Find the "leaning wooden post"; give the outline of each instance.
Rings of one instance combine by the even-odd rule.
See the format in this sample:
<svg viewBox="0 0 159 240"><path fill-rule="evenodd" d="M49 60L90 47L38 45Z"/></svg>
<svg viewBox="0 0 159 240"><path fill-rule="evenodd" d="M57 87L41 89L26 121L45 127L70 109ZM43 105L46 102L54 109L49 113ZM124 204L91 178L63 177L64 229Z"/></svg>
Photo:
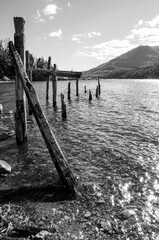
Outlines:
<svg viewBox="0 0 159 240"><path fill-rule="evenodd" d="M66 109L66 105L64 101L64 96L61 92L61 104L62 116L62 120L66 120L67 116Z"/></svg>
<svg viewBox="0 0 159 240"><path fill-rule="evenodd" d="M71 83L69 81L68 86L68 100L71 100Z"/></svg>
<svg viewBox="0 0 159 240"><path fill-rule="evenodd" d="M56 139L47 120L41 107L40 104L39 100L33 85L29 80L29 79L23 67L23 65L21 59L12 42L9 42L9 48L15 63L18 72L29 103L31 105L33 112L35 118L40 130L47 147L50 153L50 155L54 164L63 183L67 188L67 189L73 193L77 192L76 191L76 184L77 184L72 172L71 171L59 145L58 144Z"/></svg>
<svg viewBox="0 0 159 240"><path fill-rule="evenodd" d="M47 74L46 85L46 100L50 99L49 98L49 85L50 77L50 73ZM49 70L51 66L51 57L48 58L48 62L47 69Z"/></svg>
<svg viewBox="0 0 159 240"><path fill-rule="evenodd" d="M76 96L79 96L79 91L78 84L79 80L77 78L76 83Z"/></svg>
<svg viewBox="0 0 159 240"><path fill-rule="evenodd" d="M57 78L56 74L57 70L57 66L58 65L54 64L54 71L52 75L52 85L53 99L53 107L56 107L57 103L56 100L57 102L56 98L57 100Z"/></svg>
<svg viewBox="0 0 159 240"><path fill-rule="evenodd" d="M31 58L30 54L28 50L25 51L26 61L26 71L29 78L30 82L32 82L32 74L31 63L30 62ZM32 110L29 105L29 115L32 115Z"/></svg>
<svg viewBox="0 0 159 240"><path fill-rule="evenodd" d="M26 111L26 106L24 93L21 81L20 80L19 76L16 72L15 84L16 100L15 125L16 137L17 146L18 145L20 145L26 142L27 140L27 130ZM23 63L24 65L24 44L25 40L24 29L25 22L23 18L19 17L14 17L14 23L15 29L14 40L15 46L20 56Z"/></svg>
<svg viewBox="0 0 159 240"><path fill-rule="evenodd" d="M101 93L101 87L99 77L98 79L98 86L99 96Z"/></svg>
<svg viewBox="0 0 159 240"><path fill-rule="evenodd" d="M93 100L92 99L92 94L90 88L89 90L89 101Z"/></svg>

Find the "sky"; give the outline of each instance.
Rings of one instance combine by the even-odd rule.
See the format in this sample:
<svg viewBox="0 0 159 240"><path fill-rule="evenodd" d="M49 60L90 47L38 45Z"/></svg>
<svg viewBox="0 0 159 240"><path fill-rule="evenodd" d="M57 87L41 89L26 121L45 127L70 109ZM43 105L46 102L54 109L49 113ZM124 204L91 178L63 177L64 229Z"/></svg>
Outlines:
<svg viewBox="0 0 159 240"><path fill-rule="evenodd" d="M32 55L38 58L43 56L46 61L51 55L52 64L56 63L59 70L67 70L82 71L90 69L106 62L140 45L159 46L159 0L0 0L0 40L9 39L13 42L15 29L14 28L13 17L23 17L25 21L25 50L29 50Z"/></svg>

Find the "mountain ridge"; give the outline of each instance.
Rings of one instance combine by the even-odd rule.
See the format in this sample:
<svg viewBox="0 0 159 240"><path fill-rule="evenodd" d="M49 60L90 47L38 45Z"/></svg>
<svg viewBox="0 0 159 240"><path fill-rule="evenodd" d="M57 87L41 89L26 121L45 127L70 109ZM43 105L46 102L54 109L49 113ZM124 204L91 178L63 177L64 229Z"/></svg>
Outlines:
<svg viewBox="0 0 159 240"><path fill-rule="evenodd" d="M143 76L145 79L145 75L144 73L145 71L152 72L153 68L157 69L156 68L156 66L159 65L159 46L158 46L141 45L109 61L98 66L83 72L82 76L85 78L86 77L97 77L114 78L112 77L121 78L127 76L127 78L132 78L132 73L134 72L136 76L137 78L138 76L137 71L141 72L140 73L139 76L142 77L141 71L143 72Z"/></svg>

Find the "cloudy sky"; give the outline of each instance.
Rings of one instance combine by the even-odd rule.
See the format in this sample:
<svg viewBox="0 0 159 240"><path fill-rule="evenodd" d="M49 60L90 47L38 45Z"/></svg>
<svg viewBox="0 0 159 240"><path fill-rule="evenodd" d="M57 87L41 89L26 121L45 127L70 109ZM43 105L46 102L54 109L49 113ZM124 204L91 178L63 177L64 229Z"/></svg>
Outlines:
<svg viewBox="0 0 159 240"><path fill-rule="evenodd" d="M13 17L17 16L25 18L25 32L26 36L25 47L32 53L34 57L39 57L43 56L46 60L50 55L52 58L52 63L56 63L59 69L68 70L74 70L83 71L97 66L127 51L140 45L159 45L159 0L0 0L0 39L10 38L13 41L14 31Z"/></svg>

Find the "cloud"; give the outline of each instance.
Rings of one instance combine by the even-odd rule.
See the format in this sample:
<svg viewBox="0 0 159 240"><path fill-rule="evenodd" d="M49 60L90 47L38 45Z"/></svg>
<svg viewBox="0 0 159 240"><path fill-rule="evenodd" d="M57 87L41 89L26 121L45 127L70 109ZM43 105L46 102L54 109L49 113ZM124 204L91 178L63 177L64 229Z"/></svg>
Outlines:
<svg viewBox="0 0 159 240"><path fill-rule="evenodd" d="M35 22L45 22L45 20L43 19L39 10L37 10L37 12L35 16L34 17Z"/></svg>
<svg viewBox="0 0 159 240"><path fill-rule="evenodd" d="M83 49L83 51L79 51L74 55L81 57L85 56L87 57L91 57L95 58L99 60L104 60L108 61L113 58L119 55L120 55L125 52L132 49L133 48L137 46L135 45L131 45L128 40L113 40L109 41L89 47L88 46Z"/></svg>
<svg viewBox="0 0 159 240"><path fill-rule="evenodd" d="M58 5L52 4L48 4L44 9L43 11L44 15L50 17L48 18L52 19L55 17L53 16L57 14L57 10L58 10L60 9L56 6Z"/></svg>
<svg viewBox="0 0 159 240"><path fill-rule="evenodd" d="M62 30L60 28L59 30L55 32L52 32L48 35L51 37L56 37L60 39L62 39Z"/></svg>
<svg viewBox="0 0 159 240"><path fill-rule="evenodd" d="M90 38L97 37L101 36L101 33L99 32L87 32L89 33L78 34L74 34L72 37L72 41L74 41L78 43L82 43L84 41L81 41L85 39L83 38Z"/></svg>
<svg viewBox="0 0 159 240"><path fill-rule="evenodd" d="M69 1L67 5L69 8L71 5Z"/></svg>
<svg viewBox="0 0 159 240"><path fill-rule="evenodd" d="M130 32L130 33L127 37L131 42L135 42L139 44L137 45L158 45L159 27L159 14L152 19L153 20L147 21L139 20L137 26L136 24Z"/></svg>
<svg viewBox="0 0 159 240"><path fill-rule="evenodd" d="M147 45L154 46L159 44L159 15L156 16L149 21L145 21L141 18L134 27L133 27L125 38L121 39L113 39L109 41L98 44L95 45L82 47L80 50L75 53L75 56L82 57L91 57L100 60L104 61L108 61L140 45ZM100 36L100 33L92 32L93 33L89 33L82 35L74 35L74 40L73 38L71 39L78 42L82 37L86 37L90 38L96 36Z"/></svg>

